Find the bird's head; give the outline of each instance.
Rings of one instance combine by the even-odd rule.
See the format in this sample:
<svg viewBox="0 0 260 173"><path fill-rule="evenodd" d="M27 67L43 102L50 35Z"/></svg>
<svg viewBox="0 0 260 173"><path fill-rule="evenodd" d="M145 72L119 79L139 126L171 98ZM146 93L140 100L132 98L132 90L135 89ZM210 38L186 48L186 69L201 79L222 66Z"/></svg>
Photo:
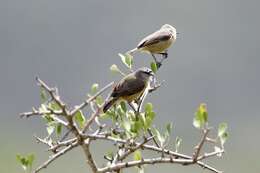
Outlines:
<svg viewBox="0 0 260 173"><path fill-rule="evenodd" d="M138 68L140 69L136 70L136 73L135 71L136 75L141 77L145 79L147 79L153 76L154 76L154 75L153 71L149 68L145 67L141 67L143 68Z"/></svg>
<svg viewBox="0 0 260 173"><path fill-rule="evenodd" d="M161 29L169 31L173 36L175 40L177 37L177 33L176 28L175 28L172 26L168 24L164 24L161 28Z"/></svg>

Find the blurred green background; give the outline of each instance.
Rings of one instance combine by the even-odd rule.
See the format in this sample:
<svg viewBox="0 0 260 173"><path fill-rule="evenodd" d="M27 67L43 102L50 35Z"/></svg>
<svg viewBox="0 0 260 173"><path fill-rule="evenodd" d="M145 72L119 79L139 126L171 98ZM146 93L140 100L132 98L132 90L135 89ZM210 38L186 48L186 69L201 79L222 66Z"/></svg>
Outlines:
<svg viewBox="0 0 260 173"><path fill-rule="evenodd" d="M158 79L166 81L165 85L148 97L145 101L154 102L157 114L155 125L162 126L171 120L174 124L174 134L183 137L182 152L189 153L199 138L199 132L191 125L194 113L199 103L206 102L208 106L210 124L216 127L222 120L229 124L230 137L227 143L225 156L221 159L212 159L208 161L216 167L228 173L241 172L257 173L260 169L259 149L260 143L259 135L260 127L260 91L259 69L260 61L260 35L259 10L260 2L256 0L245 1L241 0L188 0L142 1L134 0L130 1L50 0L0 0L0 77L1 81L0 98L0 137L1 141L0 154L0 173L17 173L23 171L14 158L17 153L33 153L37 154L36 166L49 157L45 151L45 147L35 142L33 134L43 136L46 132L41 119L33 118L27 120L17 117L20 112L31 110L31 106L36 106L40 103L39 90L34 79L39 76L53 86L59 87L60 93L67 102L72 105L81 103L93 82L98 82L101 86L113 80L117 80L120 76L111 74L109 70L110 65L114 63L121 65L120 59L116 54L135 47L143 37L161 27L163 23L168 23L176 27L181 34L173 47L169 49L169 57L158 73ZM77 149L58 160L43 172L53 173L58 172L68 173L73 172L82 173L88 171L81 149ZM147 172L154 173L159 171L164 172L200 173L209 172L196 166L186 167L175 165L146 166ZM145 54L135 54L135 63L139 66L148 65L152 58ZM103 144L97 143L92 149L98 154L105 150Z"/></svg>

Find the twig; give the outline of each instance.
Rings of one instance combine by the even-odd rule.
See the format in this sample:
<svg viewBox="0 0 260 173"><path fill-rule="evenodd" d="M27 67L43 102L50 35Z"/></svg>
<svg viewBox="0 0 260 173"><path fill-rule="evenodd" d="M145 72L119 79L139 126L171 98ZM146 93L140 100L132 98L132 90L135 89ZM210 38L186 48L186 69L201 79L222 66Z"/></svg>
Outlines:
<svg viewBox="0 0 260 173"><path fill-rule="evenodd" d="M210 130L211 129L206 128L208 129L203 129L203 135L201 141L199 143L195 148L195 150L193 154L193 158L194 162L196 162L202 148L202 147L206 140L206 138Z"/></svg>
<svg viewBox="0 0 260 173"><path fill-rule="evenodd" d="M132 153L139 149L143 147L143 145L147 143L155 137L153 136L152 136L148 138L145 138L143 142L134 147L129 149L118 158L118 160L123 160Z"/></svg>
<svg viewBox="0 0 260 173"><path fill-rule="evenodd" d="M41 111L34 110L30 112L25 112L20 114L20 117L23 118L25 117L28 118L35 115L39 115L42 116L48 114L63 115L63 113L60 109L60 111L53 110Z"/></svg>
<svg viewBox="0 0 260 173"><path fill-rule="evenodd" d="M72 130L73 129L68 129L68 131L61 137L60 142L64 141L69 135Z"/></svg>
<svg viewBox="0 0 260 173"><path fill-rule="evenodd" d="M111 93L109 93L103 104L102 106L101 104L101 106L97 108L96 112L93 113L89 119L88 119L83 128L82 133L85 133L86 131L89 127L99 114L103 111L103 107L106 102L107 104L107 102L110 97ZM104 92L104 88L108 88L110 85L111 84L111 85L114 83L111 83L105 87L101 90L101 91L103 90Z"/></svg>
<svg viewBox="0 0 260 173"><path fill-rule="evenodd" d="M40 143L44 144L50 147L52 147L54 146L45 139L43 139L35 135L33 136L35 137L37 142Z"/></svg>
<svg viewBox="0 0 260 173"><path fill-rule="evenodd" d="M200 155L197 159L197 161L201 160L214 156L221 154L225 153L224 152L223 148L222 150L218 151L215 151L210 153L206 153L201 156Z"/></svg>
<svg viewBox="0 0 260 173"><path fill-rule="evenodd" d="M93 96L86 100L82 103L74 108L75 109L71 111L72 116L73 115L79 110L83 109L85 107L91 102L95 99L110 87L115 83L113 82L112 82L108 84L99 91Z"/></svg>
<svg viewBox="0 0 260 173"><path fill-rule="evenodd" d="M78 145L78 143L76 142L72 144L62 150L57 153L53 155L45 162L34 171L34 173L36 173L43 169L44 168L45 168L51 163L55 160L69 151Z"/></svg>
<svg viewBox="0 0 260 173"><path fill-rule="evenodd" d="M152 139L155 144L159 149L160 147L160 146L154 137L153 139ZM154 136L154 135L150 128L147 129L147 130L150 136Z"/></svg>
<svg viewBox="0 0 260 173"><path fill-rule="evenodd" d="M89 127L95 119L101 112L102 111L102 107L101 107L97 109L96 112L95 111L87 121L84 127L83 128L82 133L86 133L85 132Z"/></svg>
<svg viewBox="0 0 260 173"><path fill-rule="evenodd" d="M160 158L144 159L136 161L132 161L128 162L118 163L114 165L109 166L99 169L98 172L103 173L109 171L109 172L119 170L123 168L129 168L131 167L144 165L148 164L165 163L171 163L184 164L191 163L194 161L190 159L180 159L168 158L164 158L158 157Z"/></svg>
<svg viewBox="0 0 260 173"><path fill-rule="evenodd" d="M50 95L52 99L56 102L63 111L63 113L67 113L66 107L65 103L64 103L61 101L59 96L57 94L56 96L55 89L51 88L39 78L37 76L36 79L40 86L44 88Z"/></svg>
<svg viewBox="0 0 260 173"><path fill-rule="evenodd" d="M206 141L211 143L216 144L217 143L217 139L213 139L208 137L206 137Z"/></svg>
<svg viewBox="0 0 260 173"><path fill-rule="evenodd" d="M74 139L70 139L66 141L60 142L59 142L55 145L51 146L48 150L50 151L57 152L57 148L58 149L61 147L68 146L72 144L77 141L77 138L72 138Z"/></svg>

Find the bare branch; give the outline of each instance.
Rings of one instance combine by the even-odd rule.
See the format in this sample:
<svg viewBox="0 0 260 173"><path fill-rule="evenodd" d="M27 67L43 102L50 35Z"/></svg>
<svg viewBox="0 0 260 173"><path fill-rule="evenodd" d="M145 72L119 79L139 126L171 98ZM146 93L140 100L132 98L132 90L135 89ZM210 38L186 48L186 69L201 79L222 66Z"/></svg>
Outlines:
<svg viewBox="0 0 260 173"><path fill-rule="evenodd" d="M59 111L54 110L40 111L34 110L30 112L25 112L20 114L20 117L23 118L25 117L28 118L35 115L39 115L42 116L48 114L63 115L63 113L60 109Z"/></svg>
<svg viewBox="0 0 260 173"><path fill-rule="evenodd" d="M193 160L189 159L183 159L165 158L160 157L158 158L146 159L142 159L142 160L126 162L120 163L99 169L98 172L102 173L107 172L115 171L119 170L123 168L128 168L138 166L149 164L164 163L171 163L184 164L188 164L193 162Z"/></svg>
<svg viewBox="0 0 260 173"><path fill-rule="evenodd" d="M47 145L47 146L51 147L54 146L50 143L48 143L50 142L45 139L43 139L35 135L33 136L35 137L37 142L40 143Z"/></svg>
<svg viewBox="0 0 260 173"><path fill-rule="evenodd" d="M66 113L67 114L66 106L65 103L64 103L61 101L59 96L55 93L55 89L54 88L50 88L47 84L43 82L40 78L36 77L36 79L40 86L46 90L50 95L53 100L60 106L58 107L61 107L63 111L63 113Z"/></svg>
<svg viewBox="0 0 260 173"><path fill-rule="evenodd" d="M44 168L45 168L51 163L55 160L69 151L78 145L78 143L76 142L72 144L62 150L57 153L53 155L45 162L34 171L34 173L36 173L43 169Z"/></svg>
<svg viewBox="0 0 260 173"><path fill-rule="evenodd" d="M224 153L224 150L223 149L219 151L215 151L210 153L204 153L201 157L200 155L197 159L197 161L205 159L213 156L220 155Z"/></svg>
<svg viewBox="0 0 260 173"><path fill-rule="evenodd" d="M118 158L118 160L123 160L132 153L139 149L143 147L143 145L147 143L153 139L155 137L153 136L152 136L148 138L144 138L144 141L136 146L132 148L129 149Z"/></svg>
<svg viewBox="0 0 260 173"><path fill-rule="evenodd" d="M202 148L204 143L205 143L206 139L207 136L210 130L211 129L206 128L208 129L203 129L203 135L201 141L199 143L195 148L195 152L193 154L193 158L194 162L196 162Z"/></svg>
<svg viewBox="0 0 260 173"><path fill-rule="evenodd" d="M59 142L55 145L51 146L48 150L50 151L57 152L57 148L58 149L61 147L69 146L70 145L77 141L77 138L72 138L74 139L70 139L66 141L60 142Z"/></svg>
<svg viewBox="0 0 260 173"><path fill-rule="evenodd" d="M108 100L110 96L110 92L105 100L103 105L97 108L96 112L94 112L85 124L85 126L83 128L82 133L86 133L85 132L96 118L103 110L103 106ZM104 90L107 86L111 86L109 85L108 85L101 90ZM112 82L111 85L113 84Z"/></svg>
<svg viewBox="0 0 260 173"><path fill-rule="evenodd" d="M89 142L88 142L84 144L83 142L82 148L84 152L87 159L87 162L88 164L91 168L93 172L93 173L97 173L98 171L98 169L94 160L90 151L89 146Z"/></svg>
<svg viewBox="0 0 260 173"><path fill-rule="evenodd" d="M145 144L144 146L143 144L143 148L149 150L159 152L164 152L166 154L171 156L175 158L180 158L192 160L194 159L190 156L182 154L172 151L166 149L162 149L162 148L150 145ZM124 144L128 142L125 140L120 139L111 137L112 136L102 135L85 135L85 138L88 138L94 140L100 139L105 140L111 141L115 143L122 143ZM197 164L201 167L205 169L211 170L212 171L216 173L222 173L222 172L200 161L196 161L195 163L194 160L192 164ZM135 145L139 145L141 143L135 143Z"/></svg>
<svg viewBox="0 0 260 173"><path fill-rule="evenodd" d="M66 138L70 132L74 137L71 139L64 141L57 141L51 142L50 138L42 139L35 136L38 142L42 143L48 146L48 150L54 152L54 154L33 172L36 173L45 168L55 160L75 147L80 145L83 150L86 158L87 165L89 165L93 173L100 173L117 172L124 168L146 165L146 164L169 163L173 163L185 165L189 165L194 164L217 173L223 173L201 161L207 158L220 155L224 153L224 149L217 149L213 152L200 155L203 145L207 142L215 142L212 138L207 137L210 130L209 128L203 129L203 134L201 140L195 148L195 150L192 156L187 155L165 149L164 146L160 146L155 139L151 129L147 129L150 137L146 138L146 136L142 142L138 142L134 138L129 145L129 140L119 138L115 138L111 136L112 131L117 129L113 129L103 132L101 131L105 128L106 124L102 125L98 120L98 116L102 113L103 105L94 107L94 100L115 83L111 82L94 95L85 100L85 101L71 110L67 109L67 105L61 100L56 88L50 88L48 85L38 78L36 78L37 82L43 89L47 91L51 98L62 110L56 110L48 109L44 111L33 109L32 112L26 112L19 115L22 117L30 117L36 115L44 116L45 115L52 115L51 117L57 122L62 124L63 126L67 127L68 131L62 138L62 140ZM123 146L118 151L117 155L112 159L108 159L111 164L99 169L90 150L90 142L93 140L106 140ZM149 158L133 161L127 161L123 162L128 156L140 148L146 150L153 151L162 154L162 157L154 158ZM73 116L78 111L80 110L93 103L91 107L93 112L91 116L87 120L81 131L78 127ZM148 93L152 92L161 86L161 83L152 88L148 88L141 101L137 110L140 112L143 100ZM93 134L87 134L86 132L94 122L95 119L99 128L93 133L89 131L87 132ZM146 144L153 139L154 144ZM105 104L109 97L109 95L105 100ZM59 117L63 115L63 118Z"/></svg>
<svg viewBox="0 0 260 173"><path fill-rule="evenodd" d="M160 148L160 146L156 140L157 139L153 138L153 141L158 148ZM150 128L148 129L147 130L150 136L154 136L154 135Z"/></svg>
<svg viewBox="0 0 260 173"><path fill-rule="evenodd" d="M93 96L86 100L82 103L74 108L75 109L71 111L71 115L73 115L78 111L82 109L88 105L88 104L94 100L100 95L104 92L115 83L113 82L112 82L108 84L99 91Z"/></svg>

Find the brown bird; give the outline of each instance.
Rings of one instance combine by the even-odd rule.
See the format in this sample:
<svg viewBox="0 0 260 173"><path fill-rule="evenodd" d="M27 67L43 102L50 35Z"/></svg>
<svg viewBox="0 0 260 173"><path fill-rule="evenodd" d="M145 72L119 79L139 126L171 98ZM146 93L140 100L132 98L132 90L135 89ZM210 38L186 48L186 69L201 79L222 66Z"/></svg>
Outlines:
<svg viewBox="0 0 260 173"><path fill-rule="evenodd" d="M112 93L111 93L109 101L104 105L103 110L104 113L113 105L119 101L124 100L128 103L131 104L131 102L140 98L144 92L148 85L151 77L155 75L154 74L151 69L144 67L139 69L134 72L129 74L122 79L117 83L113 89Z"/></svg>

